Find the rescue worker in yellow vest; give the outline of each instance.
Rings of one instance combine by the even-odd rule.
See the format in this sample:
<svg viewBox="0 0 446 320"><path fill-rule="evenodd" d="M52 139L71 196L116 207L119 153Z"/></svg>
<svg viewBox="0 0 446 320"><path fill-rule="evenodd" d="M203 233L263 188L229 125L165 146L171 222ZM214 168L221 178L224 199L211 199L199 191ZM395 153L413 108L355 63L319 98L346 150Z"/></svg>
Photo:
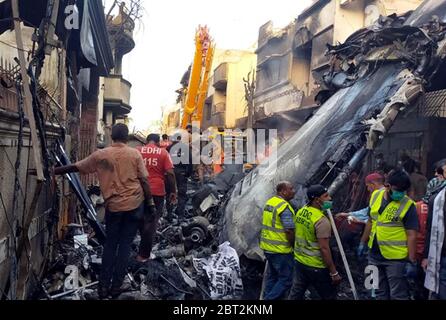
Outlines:
<svg viewBox="0 0 446 320"><path fill-rule="evenodd" d="M296 223L294 253L295 264L294 269L294 278L293 283L289 297L290 300L303 300L307 289L312 285L322 300L332 300L336 299L336 286L341 282L341 278L333 261L331 251L329 245L329 241L331 234L331 225L324 213L325 210L330 209L332 205L331 198L326 188L321 185L313 185L307 189L307 196L309 200L309 204L297 211L295 219Z"/></svg>
<svg viewBox="0 0 446 320"><path fill-rule="evenodd" d="M416 269L416 239L419 223L415 203L406 195L411 186L409 174L398 169L389 173L385 189L375 191L370 198L369 211L370 218L367 223L362 241L367 241L369 249L369 264L377 267L378 275L370 274L371 282L375 279L379 281L378 286L375 290L376 298L380 300L409 300L407 277L411 277Z"/></svg>
<svg viewBox="0 0 446 320"><path fill-rule="evenodd" d="M264 250L265 256L268 264L265 282L264 295L264 300L276 300L286 298L292 283L293 259L294 229L294 210L288 201L294 198L296 192L292 184L287 181L279 183L276 188L276 195L269 199L264 206L262 228L260 242L260 248Z"/></svg>

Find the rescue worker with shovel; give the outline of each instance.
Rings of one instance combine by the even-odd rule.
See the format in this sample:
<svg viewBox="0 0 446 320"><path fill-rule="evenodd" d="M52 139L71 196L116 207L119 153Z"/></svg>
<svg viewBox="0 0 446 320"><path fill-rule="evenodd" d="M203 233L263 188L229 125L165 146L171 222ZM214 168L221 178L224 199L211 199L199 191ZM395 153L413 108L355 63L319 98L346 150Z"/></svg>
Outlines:
<svg viewBox="0 0 446 320"><path fill-rule="evenodd" d="M294 210L289 202L294 198L296 192L292 184L287 181L279 183L276 188L276 195L269 199L266 203L263 213L263 223L260 241L260 248L264 250L265 255L267 262L267 267L263 300L277 300L286 297L292 282L293 261L294 225Z"/></svg>
<svg viewBox="0 0 446 320"><path fill-rule="evenodd" d="M331 236L331 227L329 219L325 216L324 211L331 209L332 204L331 199L327 189L321 185L313 185L308 188L307 193L309 204L300 209L296 215L295 222L295 233L294 256L295 261L294 272L294 279L289 297L290 300L303 300L307 289L312 285L323 300L336 300L336 286L341 282L341 278L333 261L331 251L329 245L329 240Z"/></svg>

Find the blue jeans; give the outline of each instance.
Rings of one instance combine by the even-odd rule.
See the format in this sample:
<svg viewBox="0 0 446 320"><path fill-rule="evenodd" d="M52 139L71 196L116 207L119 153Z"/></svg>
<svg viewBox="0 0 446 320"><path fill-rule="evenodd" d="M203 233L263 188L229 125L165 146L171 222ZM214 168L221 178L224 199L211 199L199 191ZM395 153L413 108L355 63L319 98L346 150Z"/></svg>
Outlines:
<svg viewBox="0 0 446 320"><path fill-rule="evenodd" d="M266 281L264 293L264 300L277 300L283 298L285 298L292 284L293 268L293 263L294 259L292 253L288 254L280 254L266 253L265 251L265 255L268 262L268 270L266 276Z"/></svg>

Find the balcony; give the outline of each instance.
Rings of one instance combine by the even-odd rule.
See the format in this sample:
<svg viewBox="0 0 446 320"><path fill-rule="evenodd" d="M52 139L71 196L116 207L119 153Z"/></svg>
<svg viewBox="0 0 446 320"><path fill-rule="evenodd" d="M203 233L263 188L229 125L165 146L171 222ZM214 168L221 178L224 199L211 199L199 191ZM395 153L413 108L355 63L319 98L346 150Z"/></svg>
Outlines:
<svg viewBox="0 0 446 320"><path fill-rule="evenodd" d="M222 91L226 90L228 77L228 64L226 63L221 63L214 71L213 78L214 80L213 85L216 90L220 90Z"/></svg>
<svg viewBox="0 0 446 320"><path fill-rule="evenodd" d="M119 13L116 17L110 16L107 20L107 25L110 38L112 44L115 50L116 50L122 55L129 53L135 47L135 43L134 39L133 34L135 27L135 23L125 5L121 4L119 11Z"/></svg>
<svg viewBox="0 0 446 320"><path fill-rule="evenodd" d="M119 115L124 115L130 113L131 109L130 102L130 97L131 83L123 78L121 75L111 75L105 79L104 86L104 108L109 108L114 114Z"/></svg>

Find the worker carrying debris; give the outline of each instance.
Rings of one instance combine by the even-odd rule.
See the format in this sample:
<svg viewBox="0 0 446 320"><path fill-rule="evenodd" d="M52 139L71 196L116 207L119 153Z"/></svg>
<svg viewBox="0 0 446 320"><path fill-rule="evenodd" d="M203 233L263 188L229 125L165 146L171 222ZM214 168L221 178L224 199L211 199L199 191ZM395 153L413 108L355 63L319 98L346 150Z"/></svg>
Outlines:
<svg viewBox="0 0 446 320"><path fill-rule="evenodd" d="M321 185L313 185L308 188L307 193L309 204L301 208L296 215L296 220L294 252L295 265L294 268L294 277L289 299L292 300L303 300L306 291L310 286L314 287L321 299L326 300L332 300L336 299L336 287L342 280L333 261L331 251L329 245L329 240L331 236L331 225L324 213L325 210L331 209L332 205L331 198L326 188Z"/></svg>
<svg viewBox="0 0 446 320"><path fill-rule="evenodd" d="M141 241L137 261L144 262L150 258L153 242L153 238L158 226L159 219L163 216L164 211L166 191L165 182L165 177L167 177L167 182L169 186L169 191L168 200L171 204L176 202L177 194L175 177L172 160L168 152L164 149L160 147L160 135L153 133L148 135L147 140L148 144L139 148L138 149L142 156L145 165L149 175L148 179L156 210L156 216L145 216L140 227Z"/></svg>
<svg viewBox="0 0 446 320"><path fill-rule="evenodd" d="M126 273L132 242L136 235L141 220L144 215L156 216L154 203L147 178L148 174L141 155L137 150L127 146L129 129L125 124L115 124L112 129L112 137L113 143L110 147L96 151L86 158L74 164L55 168L54 174L59 175L75 172L83 174L97 173L106 208L105 222L107 235L102 260L102 268L99 278L98 295L102 299L111 295L113 299L120 295L123 281Z"/></svg>
<svg viewBox="0 0 446 320"><path fill-rule="evenodd" d="M293 255L292 257L294 238L294 217L295 213L289 201L293 199L296 192L292 184L287 181L279 183L276 187L276 195L269 199L266 203L263 213L263 223L260 241L260 248L264 250L265 256L267 260L267 272L265 281L264 300L274 300L282 298L287 294L291 286L293 266Z"/></svg>
<svg viewBox="0 0 446 320"><path fill-rule="evenodd" d="M375 191L371 197L369 207L369 217L364 234L363 241L368 239L369 255L369 264L377 267L379 276L379 284L375 292L377 299L384 300L409 300L409 294L408 285L406 277L416 277L416 240L419 224L415 204L406 194L411 187L410 178L406 172L399 170L395 170L389 173L385 189ZM362 242L359 248L364 248L366 243Z"/></svg>

